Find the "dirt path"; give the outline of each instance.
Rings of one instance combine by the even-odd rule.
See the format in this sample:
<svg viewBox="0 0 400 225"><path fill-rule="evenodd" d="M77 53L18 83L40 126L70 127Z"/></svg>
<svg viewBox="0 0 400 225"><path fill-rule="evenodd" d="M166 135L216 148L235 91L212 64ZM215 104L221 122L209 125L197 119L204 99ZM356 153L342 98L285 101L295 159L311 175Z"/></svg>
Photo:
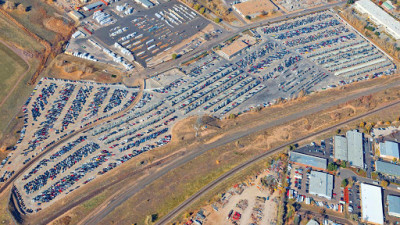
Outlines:
<svg viewBox="0 0 400 225"><path fill-rule="evenodd" d="M12 88L8 93L4 99L0 102L0 108L2 107L4 103L5 103L15 90L16 88L28 72L30 71L31 67L31 66L28 60L28 56L24 54L22 50L15 48L17 47L11 46L2 40L0 40L0 43L4 44L7 47L20 57L28 66L27 70L22 74Z"/></svg>

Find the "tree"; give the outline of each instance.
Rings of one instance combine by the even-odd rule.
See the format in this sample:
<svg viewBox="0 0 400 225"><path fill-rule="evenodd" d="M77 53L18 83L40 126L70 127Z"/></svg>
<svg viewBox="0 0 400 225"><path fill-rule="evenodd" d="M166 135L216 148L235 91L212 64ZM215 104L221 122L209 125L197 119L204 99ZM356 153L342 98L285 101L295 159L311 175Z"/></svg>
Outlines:
<svg viewBox="0 0 400 225"><path fill-rule="evenodd" d="M342 187L346 187L348 184L348 180L347 179L343 179L341 183L341 184Z"/></svg>
<svg viewBox="0 0 400 225"><path fill-rule="evenodd" d="M337 164L332 162L333 163L329 163L328 166L328 171L336 171L338 167L337 168Z"/></svg>
<svg viewBox="0 0 400 225"><path fill-rule="evenodd" d="M341 163L341 165L339 165L343 168L346 168L346 161L342 160Z"/></svg>
<svg viewBox="0 0 400 225"><path fill-rule="evenodd" d="M388 184L389 184L388 181L384 180L383 181L382 179L381 184L383 188L387 188Z"/></svg>
<svg viewBox="0 0 400 225"><path fill-rule="evenodd" d="M221 19L217 17L217 18L214 19L215 24L216 23L220 23L221 21Z"/></svg>
<svg viewBox="0 0 400 225"><path fill-rule="evenodd" d="M244 17L248 20L251 20L251 17L248 15Z"/></svg>
<svg viewBox="0 0 400 225"><path fill-rule="evenodd" d="M233 114L230 114L228 118L231 119L235 119L237 116L236 115L232 113Z"/></svg>
<svg viewBox="0 0 400 225"><path fill-rule="evenodd" d="M348 0L347 3L348 4L354 4L355 1L353 0Z"/></svg>
<svg viewBox="0 0 400 225"><path fill-rule="evenodd" d="M172 59L175 59L173 60L177 59L177 56L179 56L175 53L173 54L172 55Z"/></svg>
<svg viewBox="0 0 400 225"><path fill-rule="evenodd" d="M203 7L201 7L199 11L200 14L204 14L205 12L205 8Z"/></svg>
<svg viewBox="0 0 400 225"><path fill-rule="evenodd" d="M197 3L196 3L193 8L197 11L200 9L201 5Z"/></svg>

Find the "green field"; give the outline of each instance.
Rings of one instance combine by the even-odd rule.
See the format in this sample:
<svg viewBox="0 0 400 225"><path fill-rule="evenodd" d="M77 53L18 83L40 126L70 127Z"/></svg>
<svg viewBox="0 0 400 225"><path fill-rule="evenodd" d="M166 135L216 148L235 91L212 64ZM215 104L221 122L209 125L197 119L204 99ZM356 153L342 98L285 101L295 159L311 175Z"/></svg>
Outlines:
<svg viewBox="0 0 400 225"><path fill-rule="evenodd" d="M0 71L0 81L1 79L0 86L0 103L1 103L17 82L21 76L23 76L27 69L28 69L28 65L17 55L10 49L6 46L0 43L0 58L2 59L0 62L0 68L2 68Z"/></svg>
<svg viewBox="0 0 400 225"><path fill-rule="evenodd" d="M27 84L37 68L39 61L37 58L33 58L29 59L29 65L26 64L23 59L22 59L6 46L0 43L0 54L1 60L0 64L2 69L0 72L0 102L2 102L21 76L23 76L21 81L18 84L10 96L0 108L0 143L5 143L4 137L7 136L7 144L13 141L12 138L17 136L15 133L17 126L20 121L15 119L17 114L28 97L34 87ZM33 54L38 53L44 50L44 47L13 24L8 21L4 16L0 14L0 40L25 50ZM29 72L25 73L29 66L30 65Z"/></svg>

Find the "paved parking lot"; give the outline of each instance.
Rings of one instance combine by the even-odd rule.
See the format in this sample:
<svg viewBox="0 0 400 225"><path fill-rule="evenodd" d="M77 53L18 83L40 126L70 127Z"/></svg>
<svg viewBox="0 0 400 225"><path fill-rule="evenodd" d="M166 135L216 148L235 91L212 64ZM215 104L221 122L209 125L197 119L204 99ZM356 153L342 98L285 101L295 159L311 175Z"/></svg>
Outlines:
<svg viewBox="0 0 400 225"><path fill-rule="evenodd" d="M103 12L88 13L87 17L83 22L84 26L94 30L93 34L90 38L119 54L129 60L133 60L131 53L136 62L145 67L153 57L163 53L184 40L194 35L207 26L210 22L199 15L194 11L175 0L165 2L161 0L161 4L149 9L144 8L131 1L122 1L115 3L103 8ZM86 51L81 47L86 45L85 40L90 37L86 37L72 40L77 43L73 48L74 51ZM131 14L123 13L132 8Z"/></svg>

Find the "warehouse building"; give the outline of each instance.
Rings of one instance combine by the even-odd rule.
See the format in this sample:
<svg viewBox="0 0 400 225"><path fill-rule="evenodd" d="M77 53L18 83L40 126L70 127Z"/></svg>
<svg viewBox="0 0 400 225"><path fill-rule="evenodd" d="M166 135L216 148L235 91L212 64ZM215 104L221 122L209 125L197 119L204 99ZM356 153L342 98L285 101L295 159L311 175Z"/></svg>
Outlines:
<svg viewBox="0 0 400 225"><path fill-rule="evenodd" d="M245 18L248 16L251 18L254 18L263 14L263 13L267 13L271 12L276 9L275 8L274 4L270 1L262 0L250 0L235 4L234 4L232 8L240 15Z"/></svg>
<svg viewBox="0 0 400 225"><path fill-rule="evenodd" d="M96 3L89 4L83 7L83 10L88 11L90 11L94 9L102 7L104 4L104 3L100 1L98 2L94 2Z"/></svg>
<svg viewBox="0 0 400 225"><path fill-rule="evenodd" d="M326 170L327 168L327 159L309 155L304 154L299 152L291 151L290 154L290 161L294 163L300 164L306 166L313 167L313 168Z"/></svg>
<svg viewBox="0 0 400 225"><path fill-rule="evenodd" d="M80 12L75 10L71 11L68 14L73 20L77 22L86 17Z"/></svg>
<svg viewBox="0 0 400 225"><path fill-rule="evenodd" d="M338 136L338 135L334 137L334 156L336 159L348 161L348 155L347 142L347 138L342 136Z"/></svg>
<svg viewBox="0 0 400 225"><path fill-rule="evenodd" d="M387 197L388 209L388 213L390 216L399 217L400 217L400 196L388 195Z"/></svg>
<svg viewBox="0 0 400 225"><path fill-rule="evenodd" d="M394 8L393 4L389 1L387 1L383 3L382 6L385 10L390 11L392 11Z"/></svg>
<svg viewBox="0 0 400 225"><path fill-rule="evenodd" d="M364 222L367 222L377 224L383 224L384 222L383 210L382 197L382 192L381 187L376 186L367 184L365 183L361 183L361 196L362 214L362 218Z"/></svg>
<svg viewBox="0 0 400 225"><path fill-rule="evenodd" d="M381 161L376 161L375 164L375 170L378 172L386 174L395 176L400 177L400 166L392 163Z"/></svg>
<svg viewBox="0 0 400 225"><path fill-rule="evenodd" d="M148 0L135 0L136 2L137 3L142 5L142 6L146 8L150 8L154 6L154 4Z"/></svg>
<svg viewBox="0 0 400 225"><path fill-rule="evenodd" d="M384 143L380 143L379 145L380 153L380 157L391 159L395 158L396 159L400 158L399 157L399 147L398 143L390 141L385 141Z"/></svg>
<svg viewBox="0 0 400 225"><path fill-rule="evenodd" d="M311 171L310 178L309 193L315 195L329 199L333 198L332 197L333 187L333 175L326 173L315 171Z"/></svg>
<svg viewBox="0 0 400 225"><path fill-rule="evenodd" d="M239 54L245 49L249 46L244 42L241 40L236 40L229 45L224 47L219 51L220 55L228 60L232 59L235 56Z"/></svg>
<svg viewBox="0 0 400 225"><path fill-rule="evenodd" d="M363 168L364 163L363 146L363 137L362 133L361 133L356 130L346 131L347 143L347 149L348 151L347 156L351 166L362 168Z"/></svg>
<svg viewBox="0 0 400 225"><path fill-rule="evenodd" d="M396 40L400 39L400 22L395 19L382 9L378 6L369 0L360 0L355 3L355 7L359 12L367 14L369 19L371 19L376 25L380 25L384 27L387 33L388 33L393 36Z"/></svg>

